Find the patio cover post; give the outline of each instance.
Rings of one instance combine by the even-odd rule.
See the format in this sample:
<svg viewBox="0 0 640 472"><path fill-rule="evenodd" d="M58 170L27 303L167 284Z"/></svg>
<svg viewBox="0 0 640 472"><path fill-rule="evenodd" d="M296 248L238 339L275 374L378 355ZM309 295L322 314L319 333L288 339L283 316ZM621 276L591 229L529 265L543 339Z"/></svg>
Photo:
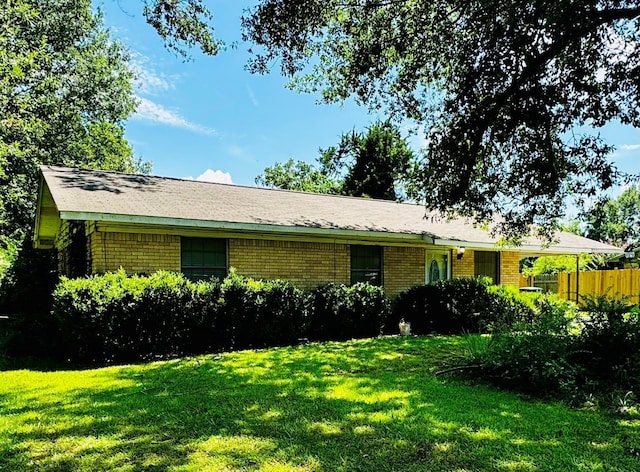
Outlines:
<svg viewBox="0 0 640 472"><path fill-rule="evenodd" d="M577 304L579 301L579 296L580 276L580 254L576 254L576 298L575 300Z"/></svg>

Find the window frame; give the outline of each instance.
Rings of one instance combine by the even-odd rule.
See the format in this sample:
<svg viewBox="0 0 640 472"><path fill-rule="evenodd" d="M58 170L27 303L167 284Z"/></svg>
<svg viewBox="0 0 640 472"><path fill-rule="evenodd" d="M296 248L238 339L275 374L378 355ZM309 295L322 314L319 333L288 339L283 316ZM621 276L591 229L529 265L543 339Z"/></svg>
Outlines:
<svg viewBox="0 0 640 472"><path fill-rule="evenodd" d="M204 280L208 280L212 277L216 277L222 280L228 275L228 262L229 258L228 253L228 239L224 238L182 236L180 239L180 270L183 275L190 280L195 281ZM202 264L185 264L185 241L193 242L196 241L201 241L204 243L214 242L222 245L224 252L224 265L214 264L205 264L204 259ZM198 270L205 272L213 272L209 274L203 273L195 276L193 272ZM207 251L205 247L200 253L203 258ZM220 257L222 251L210 251ZM191 250L192 254L198 252Z"/></svg>
<svg viewBox="0 0 640 472"><path fill-rule="evenodd" d="M493 284L497 285L500 284L500 251L474 251L474 277L485 276L493 278ZM489 263L487 260L478 262L478 257L480 254L483 258L489 254L491 254L495 259L495 272L496 276L495 278L488 274L482 272L486 272L485 270L479 273L478 269L479 263L485 266Z"/></svg>
<svg viewBox="0 0 640 472"><path fill-rule="evenodd" d="M375 245L350 245L350 284L353 285L359 282L367 282L373 285L382 287L384 283L384 250L383 246ZM377 256L379 261L378 268L373 268L369 267L363 268L358 268L354 269L354 260L359 258L363 259L370 256L354 254L361 250L364 250L364 248L377 250ZM375 283L365 277L354 277L355 274L364 274L373 272L377 274Z"/></svg>

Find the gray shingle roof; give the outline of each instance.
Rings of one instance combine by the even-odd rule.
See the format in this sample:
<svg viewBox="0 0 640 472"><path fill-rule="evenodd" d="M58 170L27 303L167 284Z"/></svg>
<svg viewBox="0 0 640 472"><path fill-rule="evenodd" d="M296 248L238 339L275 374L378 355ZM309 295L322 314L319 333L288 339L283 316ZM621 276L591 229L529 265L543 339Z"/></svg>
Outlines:
<svg viewBox="0 0 640 472"><path fill-rule="evenodd" d="M264 232L288 232L321 234L413 239L444 245L464 245L470 247L485 247L495 244L497 239L465 218L449 220L427 212L420 205L359 198L323 195L150 176L43 166L42 175L61 219L83 219L182 226L254 230ZM558 244L550 251L571 253L582 252L620 252L617 248L568 233L560 233ZM524 243L523 250L532 251L541 247L540 241L532 239Z"/></svg>

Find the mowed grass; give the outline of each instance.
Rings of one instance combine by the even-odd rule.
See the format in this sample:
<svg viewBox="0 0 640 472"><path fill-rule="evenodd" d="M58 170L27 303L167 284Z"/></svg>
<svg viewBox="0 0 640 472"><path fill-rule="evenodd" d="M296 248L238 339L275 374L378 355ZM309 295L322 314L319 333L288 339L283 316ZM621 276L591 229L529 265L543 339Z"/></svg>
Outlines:
<svg viewBox="0 0 640 472"><path fill-rule="evenodd" d="M640 471L640 420L618 418L605 412L573 410L561 404L549 403L433 375L448 357L463 348L460 338L400 338L396 337L216 355L140 365L57 372L14 371L0 372L0 470L9 471L260 471Z"/></svg>

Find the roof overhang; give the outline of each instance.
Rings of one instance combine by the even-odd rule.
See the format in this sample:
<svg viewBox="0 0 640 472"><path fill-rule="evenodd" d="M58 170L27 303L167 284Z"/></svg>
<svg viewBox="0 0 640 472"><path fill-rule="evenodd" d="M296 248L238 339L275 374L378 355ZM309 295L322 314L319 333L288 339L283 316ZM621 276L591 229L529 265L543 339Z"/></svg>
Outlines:
<svg viewBox="0 0 640 472"><path fill-rule="evenodd" d="M200 220L119 214L110 214L87 212L61 211L54 216L60 220L77 220L92 221L126 225L147 225L157 227L186 228L193 230L197 229L262 234L270 234L300 236L308 236L349 240L361 240L398 242L439 246L448 248L463 246L470 249L493 250L511 250L530 255L601 253L623 253L622 250L612 250L593 247L571 247L560 245L545 247L538 245L507 246L497 243L468 241L455 239L441 239L425 234L403 233L368 230L314 227L310 226L287 226L283 225L247 223L207 220Z"/></svg>
<svg viewBox="0 0 640 472"><path fill-rule="evenodd" d="M524 244L517 246L506 246L493 243L479 242L468 242L457 240L436 239L433 244L450 247L453 246L463 246L475 249L494 249L514 250L531 256L550 255L576 255L588 253L595 254L624 254L623 250L618 248L582 247L575 247L559 245L553 245L546 247L539 245Z"/></svg>
<svg viewBox="0 0 640 472"><path fill-rule="evenodd" d="M194 229L250 232L264 234L274 233L281 234L321 236L342 239L349 239L360 238L367 239L414 242L421 242L427 244L433 244L434 238L423 234L400 233L368 230L332 228L305 226L288 226L272 224L262 224L233 222L209 220L198 220L175 218L83 212L61 211L59 217L63 220L74 220L95 221L122 224L131 224L187 228Z"/></svg>
<svg viewBox="0 0 640 472"><path fill-rule="evenodd" d="M50 191L44 179L42 173L39 180L35 227L33 242L35 248L46 249L54 248L55 239L59 229L61 221L57 208Z"/></svg>

